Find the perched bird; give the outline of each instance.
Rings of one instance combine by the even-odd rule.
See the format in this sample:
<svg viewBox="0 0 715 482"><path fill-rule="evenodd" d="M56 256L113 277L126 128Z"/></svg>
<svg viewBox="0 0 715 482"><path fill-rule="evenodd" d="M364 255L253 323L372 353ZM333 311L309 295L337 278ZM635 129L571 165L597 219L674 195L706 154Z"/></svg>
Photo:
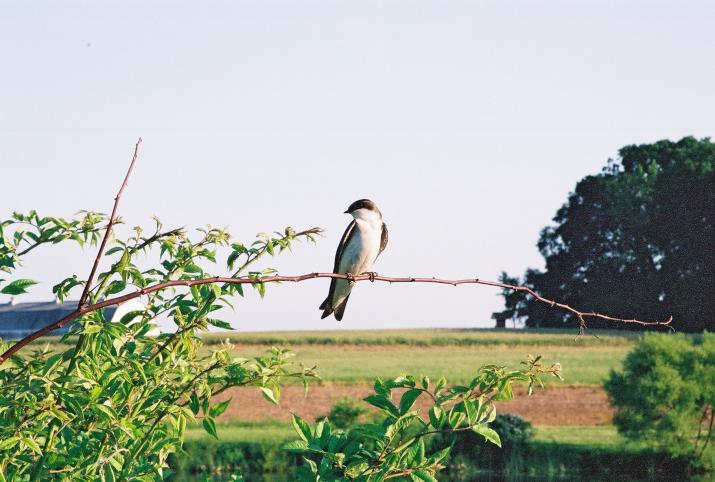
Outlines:
<svg viewBox="0 0 715 482"><path fill-rule="evenodd" d="M358 275L368 272L379 255L386 247L388 240L388 230L382 219L382 214L375 203L367 199L362 199L352 203L345 212L352 215L353 219L344 233L336 252L333 273ZM331 279L329 292L327 297L319 307L323 312L321 319L333 314L338 321L342 319L349 296L354 282L342 279Z"/></svg>

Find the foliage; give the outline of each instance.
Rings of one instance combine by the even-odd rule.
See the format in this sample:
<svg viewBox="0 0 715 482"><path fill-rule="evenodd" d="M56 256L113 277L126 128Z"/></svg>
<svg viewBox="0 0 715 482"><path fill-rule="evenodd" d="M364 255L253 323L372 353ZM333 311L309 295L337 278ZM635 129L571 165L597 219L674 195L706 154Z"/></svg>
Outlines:
<svg viewBox="0 0 715 482"><path fill-rule="evenodd" d="M459 438L451 450L446 469L440 473L440 478L454 482L492 479L519 480L531 480L537 473L540 480L698 480L688 476L687 462L646 448L642 443L625 443L614 426L541 426L536 429L534 438L525 444L509 444L506 437L499 431L504 449L500 449L479 436L468 431L454 433ZM281 453L280 446L296 432L282 422L271 420L250 423L233 421L219 425L222 438L217 441L202 431L187 428L187 439L184 445L186 455L169 457L173 473L171 480L178 482L200 480L199 475L229 473L239 467L247 480L259 480L280 482L296 480L297 467L307 464L299 456ZM442 441L437 434L426 443L427 453L434 447L438 450L452 435L445 433ZM465 440L461 453L458 441L468 437L473 438L469 446ZM504 415L498 414L495 422Z"/></svg>
<svg viewBox="0 0 715 482"><path fill-rule="evenodd" d="M541 232L538 247L545 259L546 271L528 270L522 282L544 297L624 318L638 315L640 319L664 320L673 315L673 326L682 331L698 331L712 326L715 313L715 249L715 144L708 139L698 140L687 136L676 143L665 140L650 144L626 146L619 151L620 159L608 163L601 173L583 178L554 217L555 225L547 227ZM527 302L527 297L519 293L505 292L506 311L513 316L525 318L528 327L578 326L573 314L552 310L546 305ZM591 319L588 327L612 326L607 321ZM503 273L502 280L520 281ZM616 327L641 328L636 324Z"/></svg>
<svg viewBox="0 0 715 482"><path fill-rule="evenodd" d="M713 437L712 433L715 402L715 334L704 333L700 343L695 343L693 339L682 335L647 334L626 358L622 372L613 372L605 386L617 411L615 421L619 431L630 439L644 441L675 455L703 457L706 448Z"/></svg>
<svg viewBox="0 0 715 482"><path fill-rule="evenodd" d="M198 440L187 440L184 446L184 452L173 454L169 457L169 464L172 475L170 481L175 482L200 480L199 475L210 476L216 474L224 475L240 471L247 480L267 480L267 475L275 474L277 481L283 481L294 480L296 469L300 463L299 456L288 454L282 449L280 442L263 440L224 440L223 435L220 440L205 438ZM216 477L219 481L224 479Z"/></svg>
<svg viewBox="0 0 715 482"><path fill-rule="evenodd" d="M342 397L336 401L326 418L330 420L333 427L344 430L351 428L357 423L359 418L368 412L369 410L352 398L348 397Z"/></svg>
<svg viewBox="0 0 715 482"><path fill-rule="evenodd" d="M448 385L444 377L433 384L426 376L418 380L411 376L402 376L392 380L384 381L378 378L374 385L374 393L363 400L382 411L382 419L377 423L358 424L348 431L334 428L326 418L312 427L298 416L293 416L293 423L300 439L285 445L286 450L303 455L307 465L299 473L299 481L330 481L347 480L375 482L395 477L399 480L433 481L450 451L450 447L430 448L425 439L431 435L449 432L472 431L494 444L501 446L499 434L489 425L495 420L496 410L493 401L512 399L512 383L517 382L528 382L530 393L533 386L541 384L540 376L545 373L560 376L559 364L548 367L543 366L539 357L530 358L524 371L508 371L503 367L492 365L482 367L468 385ZM426 399L430 406L425 417L414 405L419 398ZM399 392L399 401L392 397Z"/></svg>
<svg viewBox="0 0 715 482"><path fill-rule="evenodd" d="M514 445L527 443L534 437L534 430L532 424L528 421L518 416L511 414L498 414L491 427L500 434L504 445Z"/></svg>
<svg viewBox="0 0 715 482"><path fill-rule="evenodd" d="M379 351L369 347L346 350L335 346L313 348L309 347L296 347L296 359L307 365L319 365L321 379L330 384L351 385L370 383L377 377L385 379L393 378L401 373L420 373L436 380L442 376L457 384L469 384L474 375L474 368L482 365L496 363L510 367L518 367L524 356L525 348L518 346L501 345L474 349L463 347L443 347L412 349L397 346L387 347L382 345ZM579 346L581 339L575 340L573 331L569 334L573 346L536 346L528 349L534 351L538 350L546 359L559 361L568 371L567 383L575 385L601 385L607 378L611 369L619 367L629 350L630 346ZM247 347L239 344L242 354L260 354L264 346ZM546 379L547 386L564 386L563 382L556 379Z"/></svg>
<svg viewBox="0 0 715 482"><path fill-rule="evenodd" d="M271 403L279 400L281 379L292 378L306 382L315 372L291 362L292 353L276 348L254 359L231 357L229 343L202 350L198 334L211 327L230 328L229 324L215 317L216 310L229 306L231 297L244 295L241 284L214 284L168 287L148 293L143 309L129 313L120 320L108 320L103 310L86 311L70 328L60 351L52 352L43 347L28 356L16 354L0 365L0 480L154 480L163 477L167 456L181 447L187 422L200 420L207 433L218 437L215 420L231 402L211 403L211 397L234 386L256 386ZM231 243L228 231L208 227L200 230L194 239L182 230L164 231L158 219L149 236L138 226L127 239L112 239L104 256L111 268L99 274L88 292L87 304L170 281L182 282L212 278L205 266L216 263L220 252L227 252L226 264L236 278L265 254L278 254L298 239L313 239L317 228L297 233L289 228L274 235L261 234L253 244ZM15 213L10 219L0 221L0 269L11 275L26 254L44 244L66 241L95 244L108 219L103 214L84 212L74 219L43 217L33 211L26 215ZM53 290L61 300L86 283L73 274L56 284ZM159 315L174 321L177 330L155 337L148 335ZM2 280L2 292L20 295L32 280ZM155 255L155 263L147 269L139 268L139 254ZM265 285L251 284L263 297ZM248 273L249 279L273 270ZM2 352L11 346L6 342L0 342Z"/></svg>
<svg viewBox="0 0 715 482"><path fill-rule="evenodd" d="M450 463L446 470L452 480L456 478L466 478L470 474L475 475L479 472L490 468L495 469L502 474L513 472L520 474L524 471L524 467L515 468L514 466L520 464L525 451L534 434L531 423L517 416L510 414L498 414L490 426L500 436L501 448L489 443L477 433L470 431L462 431L438 434L431 442L436 446L451 445L450 457Z"/></svg>

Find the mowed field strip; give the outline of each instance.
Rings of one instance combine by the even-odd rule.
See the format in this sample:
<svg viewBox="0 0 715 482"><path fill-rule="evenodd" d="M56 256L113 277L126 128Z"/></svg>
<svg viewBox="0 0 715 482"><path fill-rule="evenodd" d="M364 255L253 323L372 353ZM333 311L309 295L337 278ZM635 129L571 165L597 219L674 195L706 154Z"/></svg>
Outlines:
<svg viewBox="0 0 715 482"><path fill-rule="evenodd" d="M326 415L337 399L344 397L359 399L369 394L375 375L385 379L407 374L418 376L426 375L435 380L444 375L450 383L467 383L483 364L496 364L518 369L528 355L541 355L545 364L560 363L563 369L564 382L552 377L545 378L546 389L540 389L530 398L520 389L515 400L500 403L500 410L520 415L538 425L599 425L611 423L613 412L601 385L612 369L619 369L626 354L630 351L638 335L633 333L597 332L577 338L572 331L549 330L545 332L513 330L384 330L386 331L235 333L212 334L205 338L208 347L228 338L233 345L232 352L238 357L260 356L272 345L291 349L296 354L295 361L310 366L316 366L322 380L311 383L306 398L301 387L288 385L282 389L280 406L269 405L255 388L235 389L224 394L219 399L233 398L233 402L223 417L223 421L288 420L292 411L310 419Z"/></svg>
<svg viewBox="0 0 715 482"><path fill-rule="evenodd" d="M630 347L526 346L521 345L451 346L355 345L299 345L289 347L295 354L295 360L307 366L316 366L323 384L351 384L373 382L375 377L393 378L403 374L418 376L426 375L435 380L443 376L451 383L466 383L474 377L479 367L488 364L502 365L518 370L529 355L541 355L545 364L560 363L563 370L564 382L552 377L543 379L548 386L559 385L593 386L602 384L612 369L619 368ZM254 345L237 345L233 350L237 356L256 356L264 353L268 346Z"/></svg>

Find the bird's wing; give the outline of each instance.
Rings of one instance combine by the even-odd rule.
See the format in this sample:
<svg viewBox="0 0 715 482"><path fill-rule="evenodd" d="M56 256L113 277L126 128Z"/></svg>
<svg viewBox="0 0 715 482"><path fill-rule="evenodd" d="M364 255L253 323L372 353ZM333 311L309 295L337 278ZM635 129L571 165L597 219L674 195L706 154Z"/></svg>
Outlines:
<svg viewBox="0 0 715 482"><path fill-rule="evenodd" d="M352 235L355 233L356 221L353 219L346 229L337 248L334 263L333 273L338 273L340 261L343 251L348 244ZM337 279L333 278L331 280L328 296L320 309L323 309L332 303L332 299L336 284Z"/></svg>
<svg viewBox="0 0 715 482"><path fill-rule="evenodd" d="M382 224L381 240L378 255L382 253L386 247L388 242L388 229L385 223Z"/></svg>
<svg viewBox="0 0 715 482"><path fill-rule="evenodd" d="M339 266L343 251L348 244L351 238L354 233L354 229L356 226L356 221L353 219L346 229L337 248L335 258L333 272L338 273Z"/></svg>

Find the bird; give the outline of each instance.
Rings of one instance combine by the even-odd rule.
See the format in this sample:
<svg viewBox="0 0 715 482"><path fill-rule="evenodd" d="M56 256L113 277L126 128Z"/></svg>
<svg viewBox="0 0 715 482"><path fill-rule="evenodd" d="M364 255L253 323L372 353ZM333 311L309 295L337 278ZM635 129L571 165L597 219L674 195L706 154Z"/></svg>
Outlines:
<svg viewBox="0 0 715 482"><path fill-rule="evenodd" d="M386 248L388 240L388 229L382 218L382 214L375 203L368 199L361 199L352 203L345 212L354 218L345 231L338 246L335 257L333 273L359 275L369 271L377 258ZM328 295L318 309L323 310L321 320L334 313L335 320L342 321L347 302L350 296L354 281L332 278Z"/></svg>

